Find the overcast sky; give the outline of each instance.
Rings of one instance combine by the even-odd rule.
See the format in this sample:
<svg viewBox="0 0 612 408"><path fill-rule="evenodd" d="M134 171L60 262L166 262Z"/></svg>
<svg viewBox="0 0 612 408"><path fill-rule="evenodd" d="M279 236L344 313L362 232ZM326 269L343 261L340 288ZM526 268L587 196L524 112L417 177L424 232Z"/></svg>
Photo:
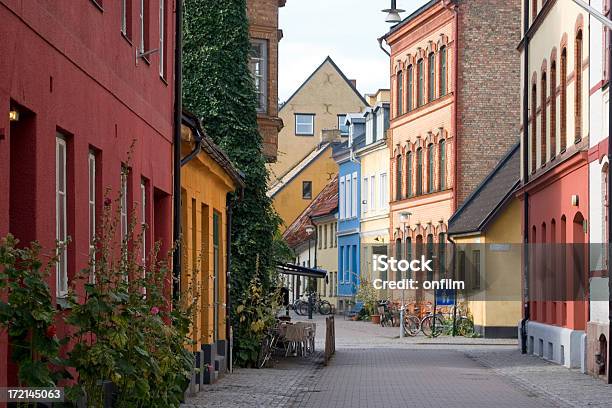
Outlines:
<svg viewBox="0 0 612 408"><path fill-rule="evenodd" d="M388 66L389 59L378 46L377 38L387 32L390 26L384 21L385 15L380 11L389 7L391 0L287 0L285 7L280 9L280 26L284 34L279 46L279 99L284 102L328 55L332 58L349 79L357 79L357 87L361 93L374 93L378 88L389 88ZM426 2L426 0L397 0L398 6L410 12ZM403 18L409 13L403 13Z"/></svg>

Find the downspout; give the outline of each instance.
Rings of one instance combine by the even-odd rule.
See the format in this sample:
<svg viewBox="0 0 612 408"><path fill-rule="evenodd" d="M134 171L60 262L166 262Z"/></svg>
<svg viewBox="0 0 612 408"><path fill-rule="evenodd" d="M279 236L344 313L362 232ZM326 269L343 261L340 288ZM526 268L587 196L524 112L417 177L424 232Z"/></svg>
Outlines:
<svg viewBox="0 0 612 408"><path fill-rule="evenodd" d="M377 39L379 44L379 48L386 54L390 57L391 55L389 51L388 51L384 48L382 43L385 38L384 36Z"/></svg>
<svg viewBox="0 0 612 408"><path fill-rule="evenodd" d="M522 151L523 159L523 189L529 181L529 127L529 77L528 73L529 67L529 38L528 34L529 26L529 0L524 0L523 11L524 26L523 30L524 42L524 46L523 51L524 55L522 109L523 135ZM524 273L523 280L523 317L520 330L521 340L521 354L527 354L527 323L530 318L529 285L529 266L530 262L529 251L529 194L525 189L523 199L523 240L524 244L523 269Z"/></svg>
<svg viewBox="0 0 612 408"><path fill-rule="evenodd" d="M173 244L175 247L173 254L173 275L172 296L174 302L178 301L180 297L181 251L181 246L180 242L181 234L181 135L182 113L182 22L183 0L176 0L175 5L175 44L174 67L174 123L173 146Z"/></svg>
<svg viewBox="0 0 612 408"><path fill-rule="evenodd" d="M454 182L453 207L452 211L455 212L458 207L458 185L460 169L460 162L458 159L458 143L459 137L457 129L459 120L457 104L459 99L458 90L458 75L459 71L458 67L459 63L459 40L458 36L459 30L459 18L456 4L451 9L450 6L452 2L445 6L454 13L453 41L454 43L454 55L455 53L453 68L453 94L454 102L452 105L452 134L454 138L453 151L455 164L454 169Z"/></svg>
<svg viewBox="0 0 612 408"><path fill-rule="evenodd" d="M612 237L611 221L612 219L612 207L609 203L612 192L612 164L610 158L612 154L612 138L610 135L612 128L612 101L609 100L612 94L612 30L608 30L608 72L608 113L609 117L608 128L608 170L607 177L608 181L607 186L608 208L607 212L608 226L608 246L607 244L608 257L607 274L608 272L609 310L608 345L608 349L607 353L608 357L607 370L607 384L612 384L612 371L610 364L612 354L612 261L612 247L610 244L610 237Z"/></svg>
<svg viewBox="0 0 612 408"><path fill-rule="evenodd" d="M231 309L231 271L232 261L231 252L232 232L231 234L233 216L232 193L227 193L226 198L226 276L226 334L228 357L226 360L227 368L230 373L233 371L233 365L232 363L233 357L232 353L233 349L233 341L232 334L231 317L230 313Z"/></svg>

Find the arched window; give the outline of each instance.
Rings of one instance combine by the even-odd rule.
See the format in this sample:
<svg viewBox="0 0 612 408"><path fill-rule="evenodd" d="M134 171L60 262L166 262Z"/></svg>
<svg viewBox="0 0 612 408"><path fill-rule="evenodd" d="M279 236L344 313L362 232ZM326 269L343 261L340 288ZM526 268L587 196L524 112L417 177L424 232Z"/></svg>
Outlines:
<svg viewBox="0 0 612 408"><path fill-rule="evenodd" d="M397 74L397 79L396 77L397 85L397 115L399 116L403 114L404 113L403 102L404 95L403 88L403 73L404 72L400 71Z"/></svg>
<svg viewBox="0 0 612 408"><path fill-rule="evenodd" d="M561 55L560 89L560 151L562 152L566 150L567 144L567 75L567 49L563 48Z"/></svg>
<svg viewBox="0 0 612 408"><path fill-rule="evenodd" d="M446 190L446 144L444 139L439 142L439 190Z"/></svg>
<svg viewBox="0 0 612 408"><path fill-rule="evenodd" d="M412 241L411 237L407 237L405 241L406 251L406 258L409 262L412 258L412 252L413 254L412 247ZM407 278L410 279L412 278L412 271L408 270Z"/></svg>
<svg viewBox="0 0 612 408"><path fill-rule="evenodd" d="M435 99L435 57L433 52L429 54L428 63L429 76L428 77L428 101L430 102Z"/></svg>
<svg viewBox="0 0 612 408"><path fill-rule="evenodd" d="M417 150L417 164L416 185L416 194L421 196L422 192L423 169L423 167L422 148L419 147Z"/></svg>
<svg viewBox="0 0 612 408"><path fill-rule="evenodd" d="M409 151L406 156L407 167L406 182L406 196L408 197L412 197L413 193L413 187L412 183L413 175L413 157L412 152Z"/></svg>
<svg viewBox="0 0 612 408"><path fill-rule="evenodd" d="M402 157L403 156L399 155L396 158L396 200L401 200L402 198L402 192L403 162Z"/></svg>
<svg viewBox="0 0 612 408"><path fill-rule="evenodd" d="M541 166L543 167L546 161L547 137L547 82L546 73L543 73L541 79L541 135L540 144Z"/></svg>
<svg viewBox="0 0 612 408"><path fill-rule="evenodd" d="M417 64L417 77L418 75L417 82L418 80L417 89L417 106L419 107L423 105L424 103L424 66L423 59L420 59Z"/></svg>
<svg viewBox="0 0 612 408"><path fill-rule="evenodd" d="M402 259L402 242L400 238L396 238L396 255L395 257L398 261ZM396 280L401 280L401 271L398 267L396 273Z"/></svg>
<svg viewBox="0 0 612 408"><path fill-rule="evenodd" d="M447 94L447 50L445 46L441 47L439 52L440 56L440 73L439 71L440 78L439 82L440 92L441 97Z"/></svg>
<svg viewBox="0 0 612 408"><path fill-rule="evenodd" d="M552 61L551 65L550 80L550 96L551 100L550 105L550 159L554 158L556 155L556 74L556 61Z"/></svg>
<svg viewBox="0 0 612 408"><path fill-rule="evenodd" d="M531 100L531 169L532 173L536 171L537 147L537 130L536 126L537 110L537 89L535 84L532 85Z"/></svg>
<svg viewBox="0 0 612 408"><path fill-rule="evenodd" d="M582 132L582 68L583 70L582 61L583 57L582 46L582 30L579 30L576 36L575 45L575 120L575 133L574 142L576 143L581 140Z"/></svg>
<svg viewBox="0 0 612 408"><path fill-rule="evenodd" d="M434 146L435 145L431 144L428 147L428 192L431 193L434 191L434 169L435 153Z"/></svg>
<svg viewBox="0 0 612 408"><path fill-rule="evenodd" d="M410 65L407 70L407 83L408 81L407 90L407 111L410 112L413 108L413 67L414 66Z"/></svg>
<svg viewBox="0 0 612 408"><path fill-rule="evenodd" d="M427 252L426 259L431 260L435 259L434 258L434 238L433 234L428 234L427 237ZM427 273L427 280L432 281L434 276L433 275L433 270L428 270Z"/></svg>
<svg viewBox="0 0 612 408"><path fill-rule="evenodd" d="M438 249L439 269L439 273L441 278L446 276L446 233L439 233L438 238Z"/></svg>

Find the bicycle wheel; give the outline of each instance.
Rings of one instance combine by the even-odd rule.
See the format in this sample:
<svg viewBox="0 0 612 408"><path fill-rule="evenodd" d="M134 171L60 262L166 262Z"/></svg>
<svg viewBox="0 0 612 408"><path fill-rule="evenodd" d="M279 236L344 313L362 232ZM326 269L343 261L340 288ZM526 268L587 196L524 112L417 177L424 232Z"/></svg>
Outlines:
<svg viewBox="0 0 612 408"><path fill-rule="evenodd" d="M309 306L308 302L301 302L301 303L298 308L298 312L297 313L302 316L307 316L309 312Z"/></svg>
<svg viewBox="0 0 612 408"><path fill-rule="evenodd" d="M429 337L437 337L444 332L444 323L441 317L436 315L435 318L435 325L434 322L434 316L430 315L423 318L421 322L421 329L424 334Z"/></svg>
<svg viewBox="0 0 612 408"><path fill-rule="evenodd" d="M320 302L319 309L319 313L322 315L327 315L331 314L332 309L331 304L327 301L324 300Z"/></svg>
<svg viewBox="0 0 612 408"><path fill-rule="evenodd" d="M261 369L264 367L270 358L272 351L272 339L270 335L266 335L262 340L258 356L257 363L257 368Z"/></svg>
<svg viewBox="0 0 612 408"><path fill-rule="evenodd" d="M296 314L301 315L300 307L304 302L300 300L298 300L294 302L293 308Z"/></svg>
<svg viewBox="0 0 612 408"><path fill-rule="evenodd" d="M404 335L410 336L412 337L416 336L419 332L421 328L420 325L420 320L415 316L409 315L404 317Z"/></svg>

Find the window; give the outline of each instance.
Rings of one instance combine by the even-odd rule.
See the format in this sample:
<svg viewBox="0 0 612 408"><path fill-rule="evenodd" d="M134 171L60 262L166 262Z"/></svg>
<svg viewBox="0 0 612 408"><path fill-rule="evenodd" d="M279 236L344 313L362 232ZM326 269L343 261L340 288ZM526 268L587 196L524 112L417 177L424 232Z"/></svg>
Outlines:
<svg viewBox="0 0 612 408"><path fill-rule="evenodd" d="M362 209L363 213L366 213L368 210L368 201L369 193L368 189L369 179L368 177L364 177L362 181L362 196L363 200L362 204L363 208Z"/></svg>
<svg viewBox="0 0 612 408"><path fill-rule="evenodd" d="M337 225L335 222L333 225L333 237L334 247L337 247Z"/></svg>
<svg viewBox="0 0 612 408"><path fill-rule="evenodd" d="M121 33L125 35L127 38L131 38L131 20L132 4L132 0L121 0Z"/></svg>
<svg viewBox="0 0 612 408"><path fill-rule="evenodd" d="M159 0L159 73L160 77L165 78L165 44L166 22L166 15L165 0Z"/></svg>
<svg viewBox="0 0 612 408"><path fill-rule="evenodd" d="M314 136L314 114L295 114L295 134L302 136Z"/></svg>
<svg viewBox="0 0 612 408"><path fill-rule="evenodd" d="M532 85L531 100L531 169L532 173L536 171L537 165L537 130L536 126L537 110L537 89L535 84Z"/></svg>
<svg viewBox="0 0 612 408"><path fill-rule="evenodd" d="M128 228L128 210L127 206L128 200L128 171L126 167L122 165L121 170L121 186L120 209L120 225L121 237L123 241L127 238Z"/></svg>
<svg viewBox="0 0 612 408"><path fill-rule="evenodd" d="M531 21L533 22L535 19L537 15L537 0L531 0Z"/></svg>
<svg viewBox="0 0 612 408"><path fill-rule="evenodd" d="M68 288L67 241L67 152L66 141L62 135L58 133L56 137L56 240L60 246L56 268L57 297L63 297L67 295Z"/></svg>
<svg viewBox="0 0 612 408"><path fill-rule="evenodd" d="M411 261L412 259L412 238L410 237L406 237L405 241L406 251L406 260ZM409 269L407 278L410 279L412 278L412 270Z"/></svg>
<svg viewBox="0 0 612 408"><path fill-rule="evenodd" d="M140 0L139 20L140 26L140 44L139 46L141 54L148 50L149 46L149 25L148 0Z"/></svg>
<svg viewBox="0 0 612 408"><path fill-rule="evenodd" d="M341 136L348 136L349 132L349 126L345 124L346 120L346 115L338 115L338 128L340 131Z"/></svg>
<svg viewBox="0 0 612 408"><path fill-rule="evenodd" d="M609 163L606 163L602 168L601 194L602 200L602 228L602 240L601 238L602 246L602 268L607 268L608 260L608 248L607 243L609 242L608 231L608 208L609 204L608 195L608 167Z"/></svg>
<svg viewBox="0 0 612 408"><path fill-rule="evenodd" d="M221 214L216 211L213 211L213 300L213 337L215 342L218 338L219 308L219 294L221 270L222 255L221 250Z"/></svg>
<svg viewBox="0 0 612 408"><path fill-rule="evenodd" d="M457 280L466 282L465 281L466 262L465 251L461 251L459 252L458 263L458 278Z"/></svg>
<svg viewBox="0 0 612 408"><path fill-rule="evenodd" d="M369 207L372 211L376 209L376 199L375 188L376 190L375 181L375 177L373 174L370 178L370 190Z"/></svg>
<svg viewBox="0 0 612 408"><path fill-rule="evenodd" d="M411 151L409 151L406 155L406 164L407 168L406 177L406 196L408 197L412 197L413 195L413 155Z"/></svg>
<svg viewBox="0 0 612 408"><path fill-rule="evenodd" d="M96 228L96 157L94 152L90 151L88 155L88 202L89 224L89 254L92 262L91 271L90 282L95 284L95 250Z"/></svg>
<svg viewBox="0 0 612 408"><path fill-rule="evenodd" d="M318 250L323 248L323 229L322 225L318 225L317 228L317 234L316 236Z"/></svg>
<svg viewBox="0 0 612 408"><path fill-rule="evenodd" d="M305 199L312 199L312 181L303 181L302 184L302 198Z"/></svg>
<svg viewBox="0 0 612 408"><path fill-rule="evenodd" d="M429 73L428 84L428 101L432 102L435 98L435 58L434 53L430 53L429 55L428 62Z"/></svg>
<svg viewBox="0 0 612 408"><path fill-rule="evenodd" d="M541 137L540 144L541 166L543 167L545 165L547 154L546 156L547 142L547 103L547 84L546 73L543 73L541 80Z"/></svg>
<svg viewBox="0 0 612 408"><path fill-rule="evenodd" d="M357 217L358 203L358 183L357 174L358 173L354 172L352 177L353 177L352 199L352 217Z"/></svg>
<svg viewBox="0 0 612 408"><path fill-rule="evenodd" d="M403 114L404 113L403 106L403 72L399 71L396 78L397 84L397 115L399 116Z"/></svg>
<svg viewBox="0 0 612 408"><path fill-rule="evenodd" d="M339 218L344 220L345 216L345 183L344 178L343 176L340 180L339 189Z"/></svg>
<svg viewBox="0 0 612 408"><path fill-rule="evenodd" d="M380 208L386 208L388 205L388 191L387 178L387 174L385 173L381 173L380 178Z"/></svg>
<svg viewBox="0 0 612 408"><path fill-rule="evenodd" d="M434 177L434 171L435 153L434 146L435 145L431 144L428 147L428 192L431 193L433 192L435 188Z"/></svg>
<svg viewBox="0 0 612 408"><path fill-rule="evenodd" d="M445 46L441 47L439 52L440 56L440 73L439 71L440 78L439 82L440 90L440 96L446 95L447 91L447 50Z"/></svg>
<svg viewBox="0 0 612 408"><path fill-rule="evenodd" d="M446 237L444 233L440 233L438 236L438 254L439 270L440 278L446 277L446 247L445 245L446 241Z"/></svg>
<svg viewBox="0 0 612 408"><path fill-rule="evenodd" d="M550 96L551 94L550 110L550 159L554 158L556 154L556 92L556 74L557 76L556 67L556 63L554 60L551 64L550 81Z"/></svg>
<svg viewBox="0 0 612 408"><path fill-rule="evenodd" d="M581 30L576 34L575 47L575 133L574 142L576 143L581 140L582 134L582 86L583 68L582 61L583 57L582 46L582 32Z"/></svg>
<svg viewBox="0 0 612 408"><path fill-rule="evenodd" d="M439 155L439 190L441 191L446 189L446 144L444 139L439 142L439 150L440 148Z"/></svg>
<svg viewBox="0 0 612 408"><path fill-rule="evenodd" d="M431 260L435 259L434 258L434 238L433 234L428 234L427 237L427 254L426 259ZM434 279L434 275L433 270L428 270L427 273L427 280L431 281Z"/></svg>
<svg viewBox="0 0 612 408"><path fill-rule="evenodd" d="M147 246L146 236L147 222L147 210L146 212L147 205L146 182L143 178L140 185L140 207L141 217L142 239L142 260L141 258L143 269L143 279L144 277L144 268L146 264ZM192 208L196 208L195 204ZM193 222L195 223L195 217Z"/></svg>
<svg viewBox="0 0 612 408"><path fill-rule="evenodd" d="M403 166L402 157L403 156L399 155L396 158L396 200L398 201L402 199L402 192L403 170Z"/></svg>
<svg viewBox="0 0 612 408"><path fill-rule="evenodd" d="M420 196L423 192L422 188L423 174L423 161L422 148L418 148L417 151L417 164L416 185L416 194Z"/></svg>
<svg viewBox="0 0 612 408"><path fill-rule="evenodd" d="M411 64L408 68L407 73L408 78L407 93L407 110L410 111L413 109L413 99L412 101L413 93L413 67Z"/></svg>
<svg viewBox="0 0 612 408"><path fill-rule="evenodd" d="M345 218L351 218L352 211L351 210L351 204L352 200L351 199L352 195L351 176L347 174L346 179L346 183L345 188L346 186L345 197Z"/></svg>
<svg viewBox="0 0 612 408"><path fill-rule="evenodd" d="M473 289L480 289L481 285L481 275L480 254L480 250L473 250L472 253L472 259L473 281Z"/></svg>
<svg viewBox="0 0 612 408"><path fill-rule="evenodd" d="M419 107L423 105L424 103L424 66L423 59L420 59L417 64L417 77L418 75L417 82L418 80L417 89L417 106Z"/></svg>
<svg viewBox="0 0 612 408"><path fill-rule="evenodd" d="M562 152L566 149L567 141L567 72L567 49L563 48L561 52L561 61L560 84L560 151Z"/></svg>
<svg viewBox="0 0 612 408"><path fill-rule="evenodd" d="M257 98L257 112L267 112L267 98L268 78L267 74L268 68L268 44L266 40L258 39L252 39L249 57L249 67L254 80Z"/></svg>
<svg viewBox="0 0 612 408"><path fill-rule="evenodd" d="M322 236L323 242L323 248L326 249L328 248L328 225L326 224L321 228L323 228L323 232Z"/></svg>

